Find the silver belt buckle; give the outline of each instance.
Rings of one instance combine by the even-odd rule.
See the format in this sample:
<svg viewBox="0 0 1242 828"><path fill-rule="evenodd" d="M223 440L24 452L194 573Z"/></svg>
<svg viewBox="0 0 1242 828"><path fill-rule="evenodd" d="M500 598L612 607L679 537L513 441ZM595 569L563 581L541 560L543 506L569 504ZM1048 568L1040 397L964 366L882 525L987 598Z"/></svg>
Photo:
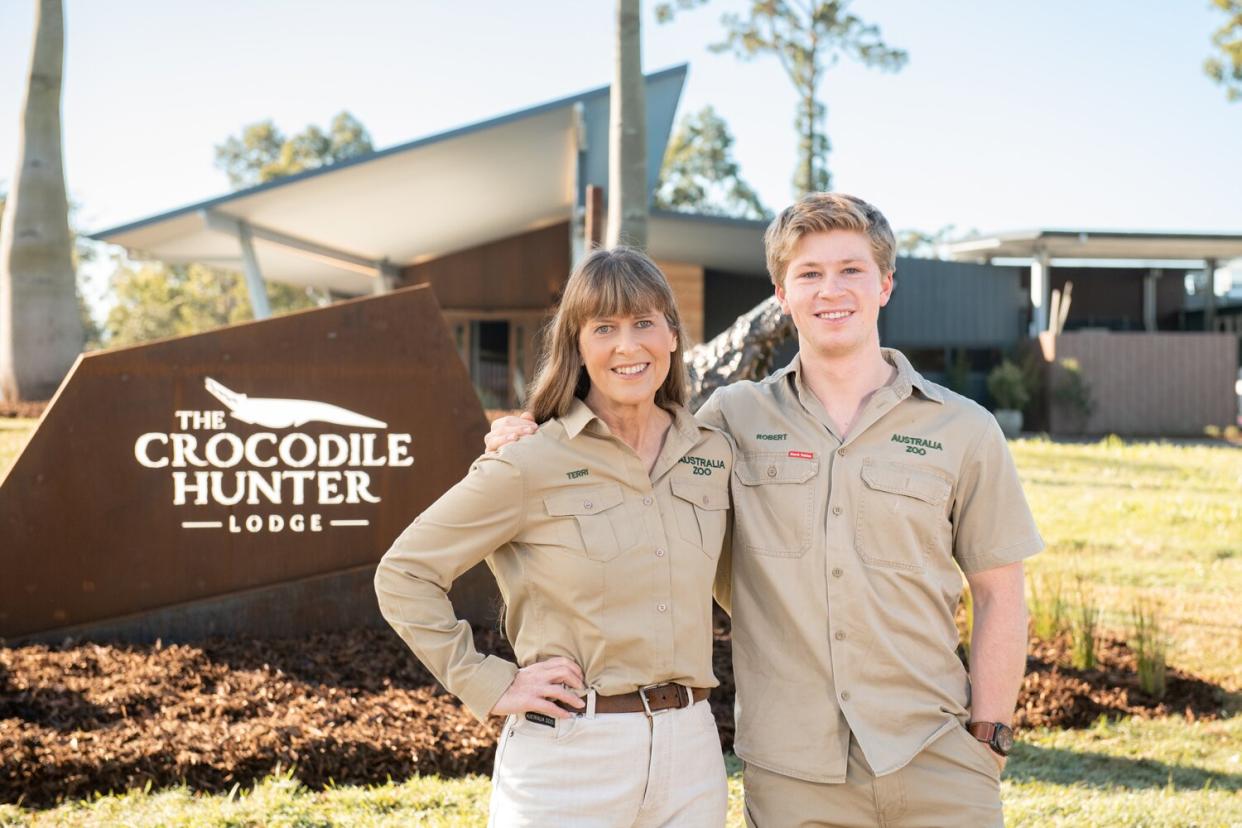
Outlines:
<svg viewBox="0 0 1242 828"><path fill-rule="evenodd" d="M665 683L654 684L641 687L637 691L643 706L645 714L649 717L668 712L674 709L682 709L680 708L664 708L659 710L653 711L650 706L646 693L649 690L665 686L671 682L663 682ZM687 703L683 707L689 706L689 702L692 697L689 688L686 688L681 685L675 685L678 690L680 696L680 691L684 689L686 691Z"/></svg>

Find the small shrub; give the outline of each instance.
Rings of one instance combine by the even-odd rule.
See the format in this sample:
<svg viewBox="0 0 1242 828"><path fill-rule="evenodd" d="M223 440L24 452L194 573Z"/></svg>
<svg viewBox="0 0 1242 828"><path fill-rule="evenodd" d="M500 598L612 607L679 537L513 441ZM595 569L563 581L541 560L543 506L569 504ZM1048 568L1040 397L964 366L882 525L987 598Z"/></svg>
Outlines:
<svg viewBox="0 0 1242 828"><path fill-rule="evenodd" d="M1021 411L1029 401L1030 395L1022 369L1006 358L988 374L987 381L988 391L1001 409L1017 410Z"/></svg>
<svg viewBox="0 0 1242 828"><path fill-rule="evenodd" d="M1029 610L1032 630L1036 637L1045 640L1051 640L1067 629L1068 604L1066 600L1063 585L1063 580L1060 575L1045 574L1031 579L1030 586Z"/></svg>
<svg viewBox="0 0 1242 828"><path fill-rule="evenodd" d="M1083 374L1080 363L1075 358L1065 358L1057 362L1063 370L1061 378L1052 391L1056 402L1072 411L1084 421L1090 417L1096 407L1089 383Z"/></svg>
<svg viewBox="0 0 1242 828"><path fill-rule="evenodd" d="M1131 613L1132 633L1130 645L1136 657L1140 689L1146 694L1157 699L1163 698L1166 691L1166 679L1168 639L1160 624L1157 607L1151 602L1140 599L1135 602Z"/></svg>
<svg viewBox="0 0 1242 828"><path fill-rule="evenodd" d="M1078 607L1071 630L1071 649L1070 654L1072 666L1080 670L1094 669L1097 664L1097 638L1100 616L1100 608L1088 582L1080 575L1077 579L1077 589Z"/></svg>

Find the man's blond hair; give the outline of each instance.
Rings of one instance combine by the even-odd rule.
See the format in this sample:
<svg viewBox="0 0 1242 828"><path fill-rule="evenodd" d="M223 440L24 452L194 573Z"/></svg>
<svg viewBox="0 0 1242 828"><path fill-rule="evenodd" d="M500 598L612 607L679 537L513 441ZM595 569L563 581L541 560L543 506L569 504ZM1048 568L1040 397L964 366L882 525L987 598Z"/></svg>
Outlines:
<svg viewBox="0 0 1242 828"><path fill-rule="evenodd" d="M773 285L783 286L786 271L792 259L794 249L801 238L810 233L846 230L865 233L869 238L874 258L882 273L887 274L896 269L896 244L893 232L887 220L879 210L861 199L844 193L819 192L808 194L781 212L766 229L764 241L767 265Z"/></svg>

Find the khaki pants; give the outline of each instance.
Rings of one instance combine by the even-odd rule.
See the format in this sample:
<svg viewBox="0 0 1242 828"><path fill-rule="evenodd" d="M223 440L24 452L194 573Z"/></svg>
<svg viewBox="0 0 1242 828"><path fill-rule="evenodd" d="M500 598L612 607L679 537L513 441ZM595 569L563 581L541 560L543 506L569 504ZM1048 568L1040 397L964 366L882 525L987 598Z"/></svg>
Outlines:
<svg viewBox="0 0 1242 828"><path fill-rule="evenodd" d="M831 826L838 828L928 828L1004 826L999 790L999 768L988 747L976 740L962 727L954 727L932 742L901 770L876 778L856 741L851 737L846 781L834 784L803 781L747 764L744 773L746 820L749 828L805 828Z"/></svg>
<svg viewBox="0 0 1242 828"><path fill-rule="evenodd" d="M720 828L724 823L727 806L727 783L717 729L708 702L702 701L683 709L658 712L649 719L645 713L591 714L557 721L554 727L531 722L520 716L509 716L497 747L489 825L493 828L516 826L602 828L676 826L680 828Z"/></svg>

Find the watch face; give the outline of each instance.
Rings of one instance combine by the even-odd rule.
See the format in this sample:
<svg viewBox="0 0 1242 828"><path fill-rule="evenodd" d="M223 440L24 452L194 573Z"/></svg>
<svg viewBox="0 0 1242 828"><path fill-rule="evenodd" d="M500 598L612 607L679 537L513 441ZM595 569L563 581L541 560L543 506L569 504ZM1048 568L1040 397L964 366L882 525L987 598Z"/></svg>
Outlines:
<svg viewBox="0 0 1242 828"><path fill-rule="evenodd" d="M1014 741L1012 729L1003 725L998 725L995 732L994 739L994 743L1001 753L1007 755L1013 747Z"/></svg>

